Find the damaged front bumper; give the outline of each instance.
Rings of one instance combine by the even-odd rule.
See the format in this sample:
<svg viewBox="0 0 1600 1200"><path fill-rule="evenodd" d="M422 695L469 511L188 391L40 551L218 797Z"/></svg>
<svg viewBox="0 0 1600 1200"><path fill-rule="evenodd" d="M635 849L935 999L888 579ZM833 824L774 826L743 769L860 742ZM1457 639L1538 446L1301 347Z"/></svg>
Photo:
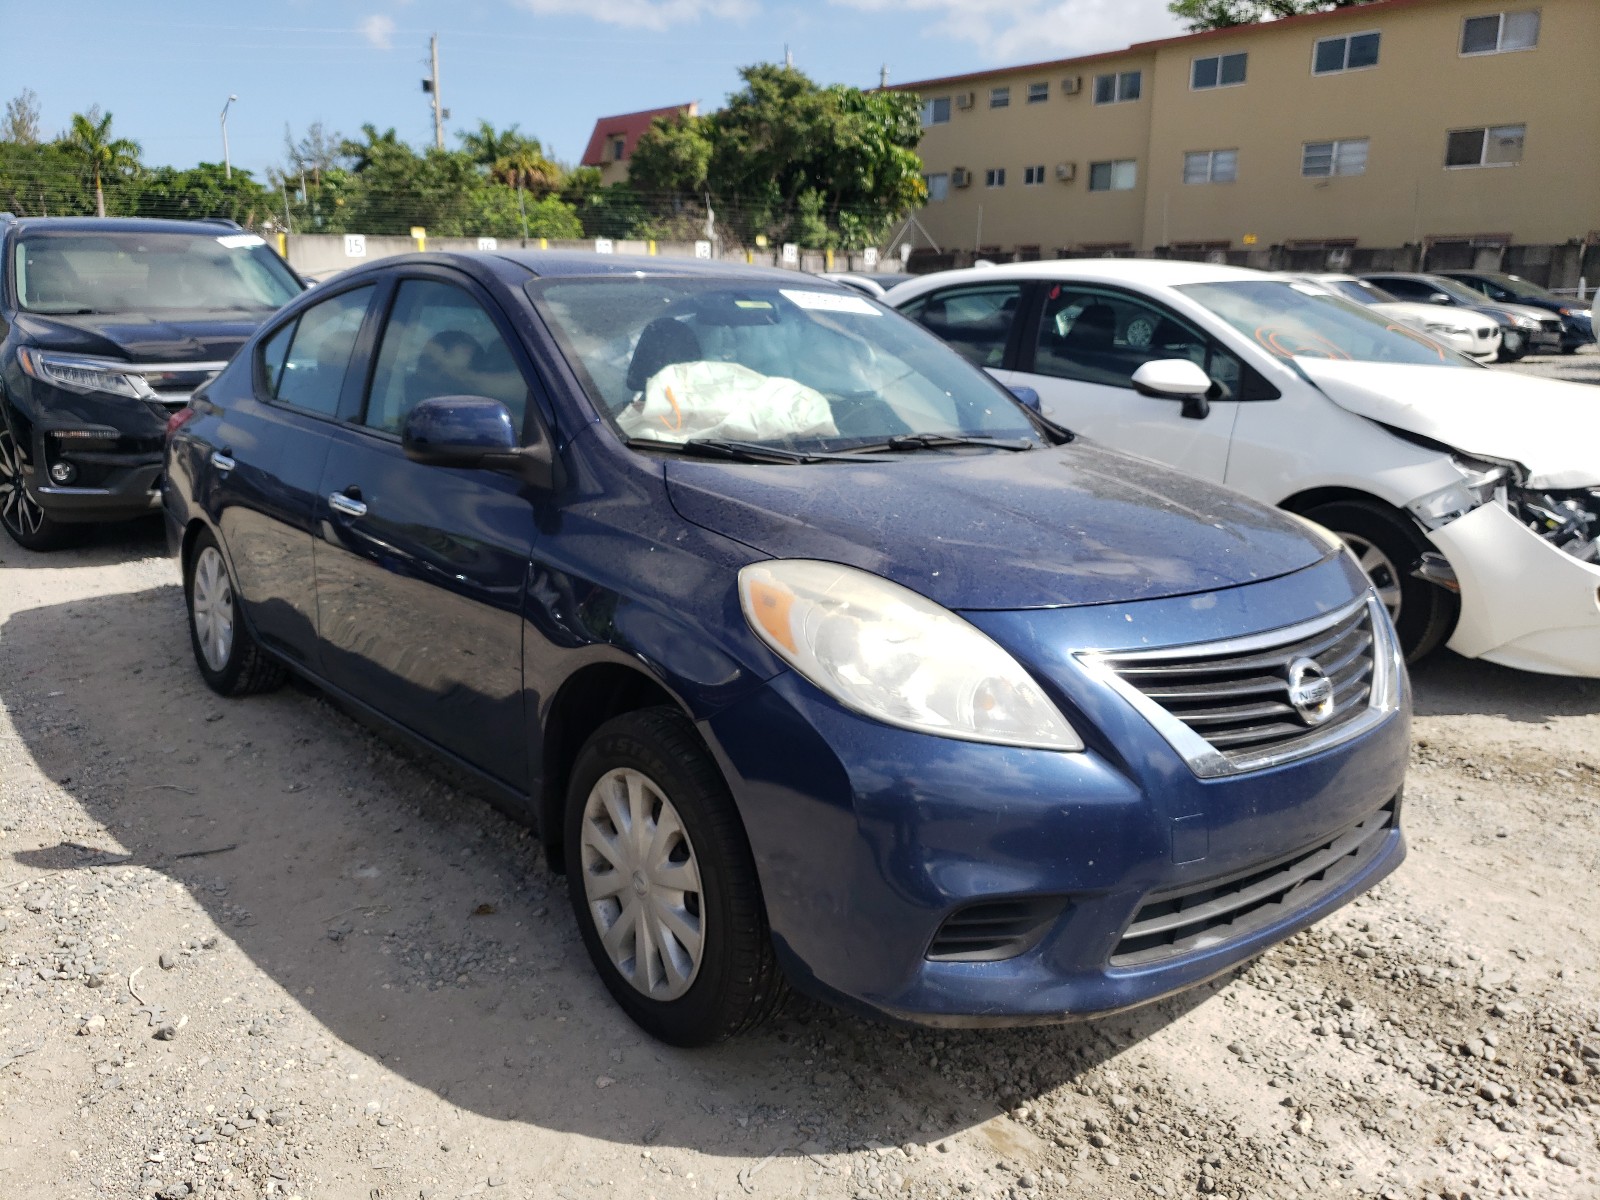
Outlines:
<svg viewBox="0 0 1600 1200"><path fill-rule="evenodd" d="M1569 676L1600 677L1600 567L1568 554L1532 530L1499 503L1489 503L1427 533L1453 569L1460 589L1460 614L1449 648L1463 655L1518 669Z"/></svg>

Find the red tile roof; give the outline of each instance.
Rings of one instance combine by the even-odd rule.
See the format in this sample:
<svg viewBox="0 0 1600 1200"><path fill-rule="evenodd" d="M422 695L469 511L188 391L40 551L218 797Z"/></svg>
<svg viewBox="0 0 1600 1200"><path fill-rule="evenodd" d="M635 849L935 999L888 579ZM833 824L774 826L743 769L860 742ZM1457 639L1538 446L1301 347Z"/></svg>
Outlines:
<svg viewBox="0 0 1600 1200"><path fill-rule="evenodd" d="M671 117L677 115L696 115L698 105L689 103L604 117L597 121L581 161L583 166L600 166L614 160L609 151L611 142L618 137L624 138L623 162L630 158L639 139L657 117Z"/></svg>

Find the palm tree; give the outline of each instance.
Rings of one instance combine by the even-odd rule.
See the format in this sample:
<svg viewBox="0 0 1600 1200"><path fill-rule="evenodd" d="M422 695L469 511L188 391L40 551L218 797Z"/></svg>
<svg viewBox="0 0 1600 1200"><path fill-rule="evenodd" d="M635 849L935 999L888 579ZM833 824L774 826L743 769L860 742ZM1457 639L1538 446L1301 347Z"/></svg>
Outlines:
<svg viewBox="0 0 1600 1200"><path fill-rule="evenodd" d="M340 147L340 154L351 160L351 169L358 174L371 166L375 160L391 152L403 151L407 149L400 142L395 128L391 127L381 132L371 122L360 126L364 141L349 139L343 141Z"/></svg>
<svg viewBox="0 0 1600 1200"><path fill-rule="evenodd" d="M516 124L498 132L488 120L480 120L478 131L458 133L464 149L476 163L486 169L490 177L509 186L541 193L553 190L560 185L561 168L544 155L538 139L521 135Z"/></svg>
<svg viewBox="0 0 1600 1200"><path fill-rule="evenodd" d="M129 174L138 170L141 147L135 140L111 137L112 114L108 112L102 116L96 106L86 114L74 114L66 143L82 160L85 173L93 179L97 216L104 218L106 214L102 182L105 175Z"/></svg>

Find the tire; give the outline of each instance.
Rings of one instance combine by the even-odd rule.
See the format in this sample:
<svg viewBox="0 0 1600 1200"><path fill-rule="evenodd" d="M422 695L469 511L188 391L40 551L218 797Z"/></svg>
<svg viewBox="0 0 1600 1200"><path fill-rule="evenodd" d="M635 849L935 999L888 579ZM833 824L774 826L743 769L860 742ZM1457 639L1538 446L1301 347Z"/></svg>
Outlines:
<svg viewBox="0 0 1600 1200"><path fill-rule="evenodd" d="M0 415L0 524L13 541L23 548L38 552L57 550L80 542L87 526L61 523L48 516L35 498L28 493L23 473L20 450L8 420Z"/></svg>
<svg viewBox="0 0 1600 1200"><path fill-rule="evenodd" d="M1504 362L1518 362L1527 355L1531 343L1526 338L1520 338L1513 343L1509 345L1503 340L1502 345L1497 354L1497 361Z"/></svg>
<svg viewBox="0 0 1600 1200"><path fill-rule="evenodd" d="M237 697L269 691L283 685L288 670L260 647L240 618L233 580L214 536L208 531L201 532L185 562L184 581L192 649L201 674L208 686L222 696Z"/></svg>
<svg viewBox="0 0 1600 1200"><path fill-rule="evenodd" d="M1575 355L1581 347L1579 344L1562 344L1560 351L1562 355Z"/></svg>
<svg viewBox="0 0 1600 1200"><path fill-rule="evenodd" d="M1302 514L1343 538L1391 613L1407 663L1417 662L1437 648L1452 633L1459 611L1458 597L1438 586L1413 576L1412 572L1421 555L1432 547L1406 516L1375 502L1341 501L1315 507Z"/></svg>
<svg viewBox="0 0 1600 1200"><path fill-rule="evenodd" d="M777 1010L787 992L776 958L751 851L727 784L687 718L672 708L658 707L629 712L606 723L587 741L576 759L568 792L564 829L569 894L585 946L610 995L635 1023L657 1039L680 1048L708 1045L755 1027ZM641 854L628 835L635 828L650 830L650 848ZM643 920L646 937L643 955L637 933Z"/></svg>

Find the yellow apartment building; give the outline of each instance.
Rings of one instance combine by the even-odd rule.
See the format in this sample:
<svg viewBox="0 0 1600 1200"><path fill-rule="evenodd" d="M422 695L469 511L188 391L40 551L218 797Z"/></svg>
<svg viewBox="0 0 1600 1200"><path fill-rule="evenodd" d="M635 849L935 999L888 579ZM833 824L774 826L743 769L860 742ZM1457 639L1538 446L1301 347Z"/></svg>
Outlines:
<svg viewBox="0 0 1600 1200"><path fill-rule="evenodd" d="M1265 250L1458 245L1462 248L1600 241L1600 1L1377 0L1364 6L1134 45L1114 52L895 85L923 99L922 154L931 200L916 217L939 249L1046 258L1070 254Z"/></svg>

